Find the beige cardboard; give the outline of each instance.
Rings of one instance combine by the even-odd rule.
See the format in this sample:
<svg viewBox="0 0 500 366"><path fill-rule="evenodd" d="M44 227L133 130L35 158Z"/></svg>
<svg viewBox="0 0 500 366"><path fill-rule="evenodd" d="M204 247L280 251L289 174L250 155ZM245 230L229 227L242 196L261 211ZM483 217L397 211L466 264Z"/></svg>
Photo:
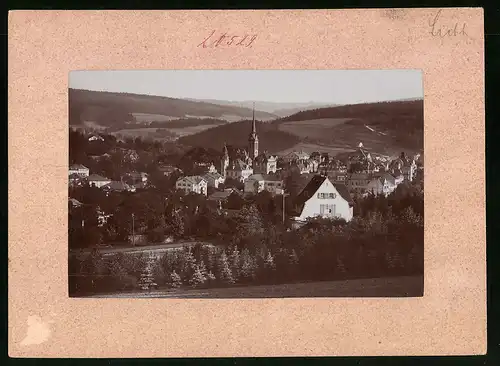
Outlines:
<svg viewBox="0 0 500 366"><path fill-rule="evenodd" d="M434 9L203 11L16 11L9 13L9 244L9 354L14 357L165 357L391 355L450 355L486 353L486 341L484 59L483 9ZM133 69L395 69L422 69L424 74L425 140L425 292L422 298L329 298L245 300L103 299L68 298L67 290L68 73L72 70ZM214 30L218 33L253 34L257 36L251 46L196 47Z"/></svg>

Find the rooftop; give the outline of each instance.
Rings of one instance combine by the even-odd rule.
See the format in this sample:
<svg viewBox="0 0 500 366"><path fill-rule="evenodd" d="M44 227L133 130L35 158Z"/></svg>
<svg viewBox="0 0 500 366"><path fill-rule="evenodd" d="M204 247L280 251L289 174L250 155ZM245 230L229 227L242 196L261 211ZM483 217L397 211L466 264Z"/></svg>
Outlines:
<svg viewBox="0 0 500 366"><path fill-rule="evenodd" d="M301 211L303 206L307 200L311 198L318 190L324 181L328 179L326 176L316 175L312 177L312 178L302 190L294 202L296 206L298 211ZM332 184L340 195L344 199L351 205L353 204L353 200L344 184L336 184L332 183Z"/></svg>
<svg viewBox="0 0 500 366"><path fill-rule="evenodd" d="M90 181L111 181L110 179L97 174L92 174L87 177L87 179Z"/></svg>
<svg viewBox="0 0 500 366"><path fill-rule="evenodd" d="M133 188L127 184L120 181L113 181L103 186L103 189L107 189L117 191L121 191L130 190Z"/></svg>
<svg viewBox="0 0 500 366"><path fill-rule="evenodd" d="M282 180L279 176L267 174L263 174L257 173L258 174L254 174L248 177L248 180L265 181L282 181Z"/></svg>
<svg viewBox="0 0 500 366"><path fill-rule="evenodd" d="M78 170L85 169L87 170L90 169L85 166L81 164L73 164L69 166L69 169L72 170Z"/></svg>
<svg viewBox="0 0 500 366"><path fill-rule="evenodd" d="M199 176L186 176L178 179L179 180L177 181L184 180L192 184L198 184L202 182L200 181L206 181L203 177Z"/></svg>

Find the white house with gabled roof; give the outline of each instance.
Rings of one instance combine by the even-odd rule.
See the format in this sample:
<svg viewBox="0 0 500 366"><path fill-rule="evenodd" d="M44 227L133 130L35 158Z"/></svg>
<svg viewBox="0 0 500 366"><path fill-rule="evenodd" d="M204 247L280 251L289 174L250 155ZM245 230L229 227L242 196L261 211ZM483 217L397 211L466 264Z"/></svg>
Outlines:
<svg viewBox="0 0 500 366"><path fill-rule="evenodd" d="M310 218L318 217L329 218L340 218L349 221L353 218L353 201L345 185L332 183L326 176L315 175L297 197L298 198L294 201L295 221L304 221Z"/></svg>

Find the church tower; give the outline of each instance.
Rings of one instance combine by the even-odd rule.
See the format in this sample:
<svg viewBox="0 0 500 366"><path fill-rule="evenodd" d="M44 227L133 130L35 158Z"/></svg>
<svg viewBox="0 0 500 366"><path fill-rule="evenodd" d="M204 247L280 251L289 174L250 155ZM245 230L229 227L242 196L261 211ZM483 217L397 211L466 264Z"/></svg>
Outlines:
<svg viewBox="0 0 500 366"><path fill-rule="evenodd" d="M258 136L256 131L255 114L255 104L254 102L253 107L252 130L249 136L249 154L252 161L258 156L258 143L259 145Z"/></svg>
<svg viewBox="0 0 500 366"><path fill-rule="evenodd" d="M221 174L224 179L226 178L226 171L229 165L229 155L226 143L224 143L223 154L221 161Z"/></svg>

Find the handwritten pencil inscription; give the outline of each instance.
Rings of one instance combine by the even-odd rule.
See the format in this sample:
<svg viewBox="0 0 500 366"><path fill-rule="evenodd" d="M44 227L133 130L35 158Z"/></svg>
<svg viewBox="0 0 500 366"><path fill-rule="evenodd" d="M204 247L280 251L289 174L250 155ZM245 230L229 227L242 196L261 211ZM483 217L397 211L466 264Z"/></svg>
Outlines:
<svg viewBox="0 0 500 366"><path fill-rule="evenodd" d="M433 18L429 22L430 31L432 36L442 38L447 37L464 36L468 36L466 32L466 23L454 22L456 23L446 23L441 20L441 14L442 10L439 10Z"/></svg>
<svg viewBox="0 0 500 366"><path fill-rule="evenodd" d="M257 38L257 34L230 34L227 32L217 34L214 29L203 41L196 46L203 48L242 47L252 47L252 45Z"/></svg>

